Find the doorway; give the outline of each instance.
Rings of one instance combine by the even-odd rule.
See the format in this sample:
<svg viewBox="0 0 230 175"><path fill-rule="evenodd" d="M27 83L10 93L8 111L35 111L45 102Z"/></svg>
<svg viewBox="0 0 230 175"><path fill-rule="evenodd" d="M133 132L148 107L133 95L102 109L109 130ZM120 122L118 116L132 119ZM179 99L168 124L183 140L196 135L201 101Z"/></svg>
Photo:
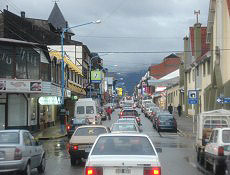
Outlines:
<svg viewBox="0 0 230 175"><path fill-rule="evenodd" d="M4 130L5 128L5 104L0 104L0 130Z"/></svg>

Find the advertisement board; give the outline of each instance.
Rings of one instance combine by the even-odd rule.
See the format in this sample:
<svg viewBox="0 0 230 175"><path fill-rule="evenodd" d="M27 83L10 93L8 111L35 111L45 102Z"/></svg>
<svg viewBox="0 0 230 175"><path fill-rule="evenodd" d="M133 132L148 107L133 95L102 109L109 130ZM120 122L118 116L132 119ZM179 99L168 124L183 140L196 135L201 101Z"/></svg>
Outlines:
<svg viewBox="0 0 230 175"><path fill-rule="evenodd" d="M95 71L91 71L91 82L94 83L101 83L102 79L102 74L100 70L93 70Z"/></svg>
<svg viewBox="0 0 230 175"><path fill-rule="evenodd" d="M117 92L119 96L122 96L122 92L123 94L122 90L124 89L120 88L117 88Z"/></svg>
<svg viewBox="0 0 230 175"><path fill-rule="evenodd" d="M15 80L0 80L0 92L12 92L29 93L41 93L42 91L42 85L41 81L31 81Z"/></svg>

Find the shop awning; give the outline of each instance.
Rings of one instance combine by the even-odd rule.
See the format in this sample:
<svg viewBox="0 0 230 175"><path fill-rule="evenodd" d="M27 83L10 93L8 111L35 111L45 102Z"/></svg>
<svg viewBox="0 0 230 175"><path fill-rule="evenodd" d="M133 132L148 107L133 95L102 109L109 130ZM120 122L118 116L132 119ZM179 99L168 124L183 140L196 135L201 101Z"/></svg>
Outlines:
<svg viewBox="0 0 230 175"><path fill-rule="evenodd" d="M64 58L64 61L68 66L71 70L82 76L83 76L82 71L69 59L66 55ZM62 58L62 56L60 52L56 51L50 51L49 53L52 60L52 57L56 57L58 59L56 60L61 60Z"/></svg>
<svg viewBox="0 0 230 175"><path fill-rule="evenodd" d="M82 88L80 87L76 84L70 81L68 81L68 86L69 90L70 90L77 93L82 95L86 95L86 91Z"/></svg>

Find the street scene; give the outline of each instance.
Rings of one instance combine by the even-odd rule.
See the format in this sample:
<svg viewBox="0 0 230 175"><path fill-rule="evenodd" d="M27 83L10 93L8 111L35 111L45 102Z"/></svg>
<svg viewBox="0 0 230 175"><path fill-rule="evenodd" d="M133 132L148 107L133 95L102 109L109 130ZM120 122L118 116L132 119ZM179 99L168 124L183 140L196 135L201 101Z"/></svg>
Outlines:
<svg viewBox="0 0 230 175"><path fill-rule="evenodd" d="M66 1L58 0L49 1L45 0L0 0L0 174L47 175L77 174L82 175L230 175L230 74L229 70L230 44L230 0L189 0L185 1L169 0L154 1L150 0L119 0L115 1L101 0L70 0Z"/></svg>

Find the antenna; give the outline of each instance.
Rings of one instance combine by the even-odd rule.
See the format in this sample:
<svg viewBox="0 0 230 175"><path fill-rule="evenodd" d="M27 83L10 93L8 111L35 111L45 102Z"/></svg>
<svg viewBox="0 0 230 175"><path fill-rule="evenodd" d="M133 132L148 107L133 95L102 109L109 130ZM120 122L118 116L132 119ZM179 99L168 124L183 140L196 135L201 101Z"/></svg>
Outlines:
<svg viewBox="0 0 230 175"><path fill-rule="evenodd" d="M197 19L197 23L199 23L199 20L200 10L196 11L195 9L194 11L194 15L196 15Z"/></svg>

